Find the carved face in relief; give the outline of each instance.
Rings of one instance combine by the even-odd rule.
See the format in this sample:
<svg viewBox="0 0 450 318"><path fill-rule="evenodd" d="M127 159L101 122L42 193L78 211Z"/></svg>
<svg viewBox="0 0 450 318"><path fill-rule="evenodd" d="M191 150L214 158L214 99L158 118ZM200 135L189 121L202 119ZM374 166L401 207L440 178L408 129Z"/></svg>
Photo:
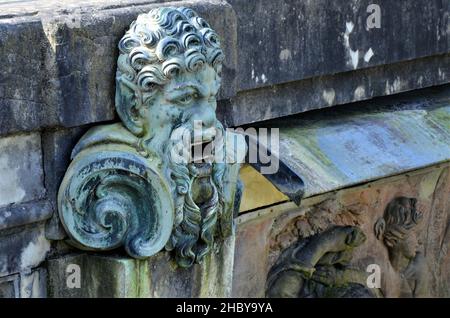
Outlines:
<svg viewBox="0 0 450 318"><path fill-rule="evenodd" d="M221 64L224 58L217 35L202 18L198 17L190 8L168 8L153 9L147 14L140 15L119 43L120 54L116 79L116 109L124 124L129 130L142 139L145 147L152 150L161 151L174 129L183 126L193 126L193 121L201 121L204 129L205 139L211 138L213 128L220 125L216 118L216 96L220 86Z"/></svg>
<svg viewBox="0 0 450 318"><path fill-rule="evenodd" d="M395 245L392 249L394 254L395 253L400 253L406 258L410 260L414 258L419 248L419 242L417 236L414 232L412 232L407 235L403 240L399 241L397 245Z"/></svg>
<svg viewBox="0 0 450 318"><path fill-rule="evenodd" d="M192 132L195 122L202 123L202 136L204 141L210 141L215 136L216 128L221 124L217 121L216 114L216 96L220 86L220 79L215 69L208 65L205 65L194 72L183 72L175 75L171 81L161 90L156 93L150 107L141 112L148 126L144 139L149 140L153 139L153 143L163 144L170 138L174 128L183 126Z"/></svg>
<svg viewBox="0 0 450 318"><path fill-rule="evenodd" d="M221 64L224 57L217 35L202 18L189 8L168 8L153 9L147 14L140 15L119 43L120 54L116 79L116 109L126 128L140 139L140 149L160 158L167 177L172 185L175 204L175 223L173 233L166 248L175 251L178 264L185 267L200 261L209 251L213 243L219 214L222 208L221 204L223 176L226 168L225 164L180 162L174 160L173 149L183 136L174 134L180 131L189 132L190 138L199 140L203 143L211 142L223 128L216 118L216 98L220 85ZM190 155L190 145L185 147Z"/></svg>
<svg viewBox="0 0 450 318"><path fill-rule="evenodd" d="M419 242L416 233L414 229L422 218L422 213L416 209L417 200L413 198L399 197L390 202L386 208L383 218L380 218L375 225L375 233L378 239L382 240L388 248L391 261L395 267L403 267L416 256L419 246Z"/></svg>

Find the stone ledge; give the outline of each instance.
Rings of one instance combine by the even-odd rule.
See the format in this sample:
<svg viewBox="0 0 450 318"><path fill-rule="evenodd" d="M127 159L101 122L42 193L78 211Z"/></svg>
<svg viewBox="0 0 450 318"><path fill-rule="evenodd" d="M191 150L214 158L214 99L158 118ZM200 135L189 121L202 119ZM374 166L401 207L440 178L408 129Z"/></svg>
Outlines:
<svg viewBox="0 0 450 318"><path fill-rule="evenodd" d="M219 118L228 126L239 126L310 111L343 105L356 102L369 100L373 98L397 94L417 89L437 86L448 83L450 71L450 54L445 54L391 64L383 65L351 72L346 72L313 78L241 92L229 100L218 102Z"/></svg>
<svg viewBox="0 0 450 318"><path fill-rule="evenodd" d="M330 106L449 82L449 65L448 60L449 42L446 0L391 1L383 0L378 1L382 10L382 28L366 30L367 6L371 1L360 0L350 3L344 0L330 2L285 1L281 8L277 2L262 0L217 0L163 1L125 0L108 2L104 0L71 1L62 5L54 1L0 4L0 56L3 62L0 72L0 135L58 126L70 127L115 119L114 106L114 78L117 54L117 42L133 19L139 14L159 5L182 5L192 7L208 20L221 36L226 55L222 89L220 93L222 117L226 117L230 125L245 124L323 107L325 102ZM434 73L433 78L421 81L419 77L398 89L381 90L377 87L395 80L395 74L383 76L383 70L395 64L394 72L408 73L415 60L421 65L430 58L435 62L424 66L428 73ZM285 95L280 91L274 91L274 87L281 88L294 87L301 98L289 95L287 108L280 107L274 95ZM375 90L365 86L365 95L352 98L359 80L377 83ZM322 99L315 84L324 88L323 92L334 89L337 98L333 101L329 93ZM358 60L351 60L349 51L358 52ZM371 47L374 56L363 58ZM272 111L273 108L283 108L282 112ZM244 96L255 96L260 97L251 99ZM324 85L323 78L330 78ZM343 79L352 83L341 83Z"/></svg>

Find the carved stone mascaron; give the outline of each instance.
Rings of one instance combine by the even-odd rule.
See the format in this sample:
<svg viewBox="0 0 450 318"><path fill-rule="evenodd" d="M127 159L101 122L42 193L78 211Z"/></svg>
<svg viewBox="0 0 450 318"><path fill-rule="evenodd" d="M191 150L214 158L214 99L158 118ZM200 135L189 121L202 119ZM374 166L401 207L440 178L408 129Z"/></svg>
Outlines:
<svg viewBox="0 0 450 318"><path fill-rule="evenodd" d="M95 127L86 133L73 150L71 163L60 186L58 198L59 215L73 245L83 250L110 250L123 246L129 255L136 258L146 258L165 248L173 251L178 264L184 268L199 262L210 252L215 241L233 233L233 209L239 199L239 163L245 154L245 143L242 137L225 131L216 117L216 96L220 86L221 63L224 57L217 34L191 9L165 7L151 10L148 14L138 16L120 42L116 81L116 109L122 123ZM202 156L199 160L191 155L192 139L185 140L186 133L194 135L194 143L213 145L214 160Z"/></svg>

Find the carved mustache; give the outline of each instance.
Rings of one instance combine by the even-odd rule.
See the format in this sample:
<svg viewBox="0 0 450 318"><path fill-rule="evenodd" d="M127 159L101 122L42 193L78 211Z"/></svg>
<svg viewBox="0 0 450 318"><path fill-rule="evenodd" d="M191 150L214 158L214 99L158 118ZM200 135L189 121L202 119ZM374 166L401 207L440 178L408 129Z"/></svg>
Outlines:
<svg viewBox="0 0 450 318"><path fill-rule="evenodd" d="M205 128L192 127L190 123L174 128L171 133L170 138L170 148L172 159L176 160L178 163L199 162L210 162L214 159L215 153L215 149L221 149L223 145L223 138L224 132L222 126Z"/></svg>

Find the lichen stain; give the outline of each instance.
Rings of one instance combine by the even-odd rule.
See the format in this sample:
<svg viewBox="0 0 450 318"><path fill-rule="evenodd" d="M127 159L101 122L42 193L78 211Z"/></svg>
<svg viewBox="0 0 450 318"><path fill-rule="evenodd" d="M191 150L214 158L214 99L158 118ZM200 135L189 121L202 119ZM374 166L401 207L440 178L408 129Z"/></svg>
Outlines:
<svg viewBox="0 0 450 318"><path fill-rule="evenodd" d="M344 34L344 43L345 47L349 53L350 61L349 61L355 70L358 66L359 60L359 51L357 50L352 50L350 46L350 43L349 38L354 28L354 26L353 22L346 22L346 30Z"/></svg>
<svg viewBox="0 0 450 318"><path fill-rule="evenodd" d="M369 48L369 49L364 56L364 61L367 63L369 63L371 59L374 55L374 53L372 49L373 48Z"/></svg>
<svg viewBox="0 0 450 318"><path fill-rule="evenodd" d="M357 87L354 92L354 99L356 100L360 100L364 98L365 96L365 90L364 86L361 85Z"/></svg>
<svg viewBox="0 0 450 318"><path fill-rule="evenodd" d="M12 165L9 162L7 155L5 156L0 156L0 206L5 205L12 203L19 202L25 197L26 193L19 183L19 168Z"/></svg>
<svg viewBox="0 0 450 318"><path fill-rule="evenodd" d="M261 79L263 83L266 83L267 81L267 76L266 78L265 74L262 74Z"/></svg>
<svg viewBox="0 0 450 318"><path fill-rule="evenodd" d="M396 77L396 78L392 84L392 86L389 81L389 79L386 83L385 88L385 94L388 95L399 92L401 90L402 82L401 84L401 79L398 77Z"/></svg>
<svg viewBox="0 0 450 318"><path fill-rule="evenodd" d="M281 51L279 55L279 59L283 62L285 62L291 59L292 59L292 55L290 50L288 49L285 49L281 50Z"/></svg>
<svg viewBox="0 0 450 318"><path fill-rule="evenodd" d="M417 83L419 86L422 86L423 84L424 77L422 75L418 78Z"/></svg>
<svg viewBox="0 0 450 318"><path fill-rule="evenodd" d="M38 266L45 258L47 253L50 249L50 243L44 236L42 232L35 240L30 242L23 250L21 254L21 268L32 268Z"/></svg>
<svg viewBox="0 0 450 318"><path fill-rule="evenodd" d="M328 106L332 106L334 104L335 98L335 91L332 87L331 89L325 89L322 94L323 99L327 102Z"/></svg>
<svg viewBox="0 0 450 318"><path fill-rule="evenodd" d="M444 80L446 77L446 73L441 70L441 68L438 68L438 73L439 79Z"/></svg>

